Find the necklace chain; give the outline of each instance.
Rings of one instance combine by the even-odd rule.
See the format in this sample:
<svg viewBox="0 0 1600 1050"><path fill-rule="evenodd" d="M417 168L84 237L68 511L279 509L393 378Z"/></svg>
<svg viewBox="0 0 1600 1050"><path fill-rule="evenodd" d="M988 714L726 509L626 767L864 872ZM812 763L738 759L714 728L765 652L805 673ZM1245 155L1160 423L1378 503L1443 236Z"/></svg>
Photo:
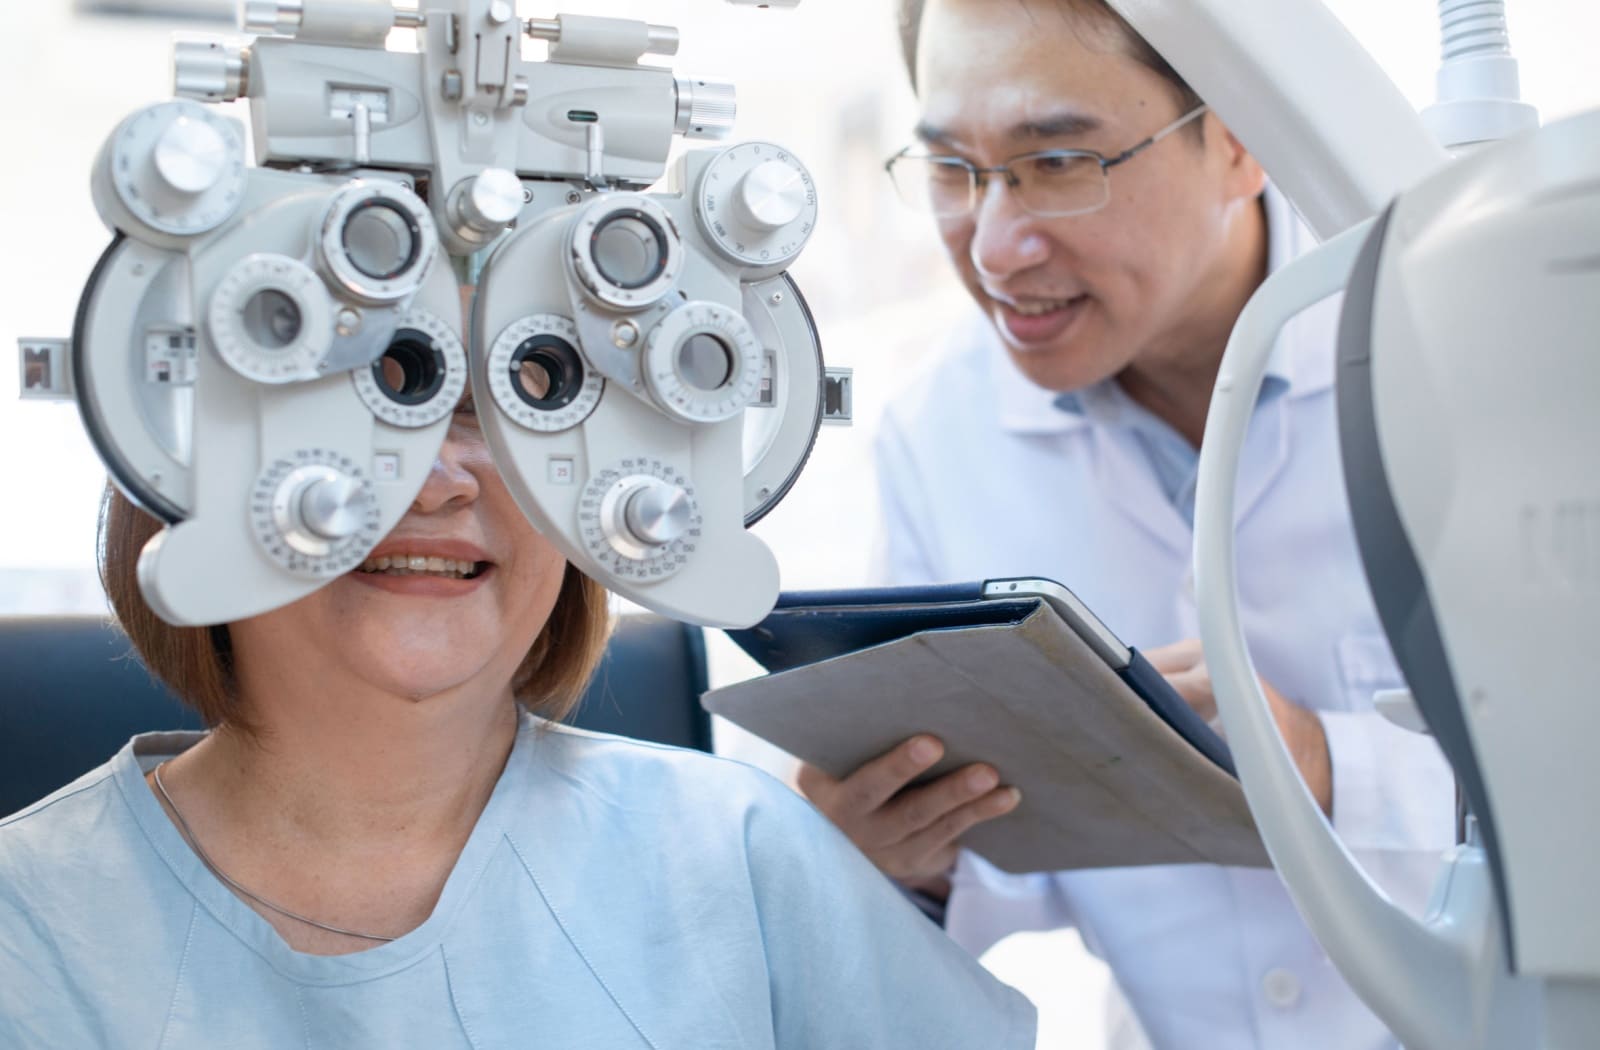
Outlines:
<svg viewBox="0 0 1600 1050"><path fill-rule="evenodd" d="M153 780L162 798L170 809L184 837L203 864L210 872L234 891L254 902L276 913L299 922L328 932L375 942L391 942L396 938L356 931L328 924L299 914L262 897L238 883L218 867L205 852L179 809L162 782L161 771L166 764L165 760L153 770Z"/></svg>

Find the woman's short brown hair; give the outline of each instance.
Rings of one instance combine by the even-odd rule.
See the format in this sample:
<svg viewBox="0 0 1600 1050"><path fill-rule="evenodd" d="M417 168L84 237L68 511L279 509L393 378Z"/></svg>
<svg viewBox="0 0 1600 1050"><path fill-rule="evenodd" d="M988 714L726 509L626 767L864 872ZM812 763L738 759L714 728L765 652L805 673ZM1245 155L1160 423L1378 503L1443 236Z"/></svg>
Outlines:
<svg viewBox="0 0 1600 1050"><path fill-rule="evenodd" d="M159 619L145 602L137 583L137 559L146 542L162 527L159 521L137 507L114 486L108 485L100 509L98 554L101 579L117 619L149 670L213 727L224 725L246 732L253 730L248 712L239 708L231 642L227 626L175 627ZM575 708L606 647L611 625L605 588L569 564L551 615L516 672L512 684L517 700L531 712L552 720L564 719Z"/></svg>

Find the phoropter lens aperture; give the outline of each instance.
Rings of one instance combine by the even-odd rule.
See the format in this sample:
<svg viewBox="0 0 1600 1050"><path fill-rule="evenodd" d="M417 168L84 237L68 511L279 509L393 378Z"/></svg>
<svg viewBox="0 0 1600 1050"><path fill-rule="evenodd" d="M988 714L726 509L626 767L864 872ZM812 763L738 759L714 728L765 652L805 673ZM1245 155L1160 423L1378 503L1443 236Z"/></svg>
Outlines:
<svg viewBox="0 0 1600 1050"><path fill-rule="evenodd" d="M435 396L444 384L447 367L444 355L427 334L413 329L403 328L398 331L383 355L370 366L378 387L390 400L403 405L417 405L426 403Z"/></svg>
<svg viewBox="0 0 1600 1050"><path fill-rule="evenodd" d="M633 290L645 287L658 278L666 267L669 247L666 234L654 220L642 212L631 210L619 211L603 220L591 235L591 254L601 277L619 288Z"/></svg>
<svg viewBox="0 0 1600 1050"><path fill-rule="evenodd" d="M268 287L257 291L247 299L240 313L243 333L259 348L267 350L281 350L292 344L300 334L303 323L301 312L295 300L279 289Z"/></svg>
<svg viewBox="0 0 1600 1050"><path fill-rule="evenodd" d="M704 392L714 392L726 385L734 372L735 360L732 350L724 341L709 333L698 333L684 340L678 349L676 363L679 375L687 385Z"/></svg>
<svg viewBox="0 0 1600 1050"><path fill-rule="evenodd" d="M534 409L547 412L561 409L572 403L582 391L585 377L582 361L576 349L565 340L553 335L541 334L525 340L512 354L509 364L511 387L522 401Z"/></svg>
<svg viewBox="0 0 1600 1050"><path fill-rule="evenodd" d="M342 247L352 266L361 273L375 280L392 280L409 270L418 261L422 235L415 218L388 199L373 197L352 208L340 233Z"/></svg>

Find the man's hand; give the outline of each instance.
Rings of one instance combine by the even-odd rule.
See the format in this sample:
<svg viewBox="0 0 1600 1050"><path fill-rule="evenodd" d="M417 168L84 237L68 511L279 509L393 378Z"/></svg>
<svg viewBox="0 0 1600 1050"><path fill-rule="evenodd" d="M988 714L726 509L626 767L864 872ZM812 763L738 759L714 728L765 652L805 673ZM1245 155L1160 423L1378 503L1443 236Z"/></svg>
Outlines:
<svg viewBox="0 0 1600 1050"><path fill-rule="evenodd" d="M1016 788L1000 786L997 771L983 763L970 765L908 790L905 785L938 762L944 753L942 743L934 737L916 736L863 765L843 779L835 779L813 766L802 764L796 777L799 790L843 831L881 870L901 883L941 900L949 895L948 873L955 863L960 836L976 824L1011 812L1021 799Z"/></svg>
<svg viewBox="0 0 1600 1050"><path fill-rule="evenodd" d="M1314 713L1287 699L1269 684L1261 681L1276 723L1302 776L1325 814L1332 815L1331 763L1326 737L1321 722ZM1199 640L1190 639L1145 652L1146 659L1202 718L1209 722L1217 717L1218 712L1211 681Z"/></svg>

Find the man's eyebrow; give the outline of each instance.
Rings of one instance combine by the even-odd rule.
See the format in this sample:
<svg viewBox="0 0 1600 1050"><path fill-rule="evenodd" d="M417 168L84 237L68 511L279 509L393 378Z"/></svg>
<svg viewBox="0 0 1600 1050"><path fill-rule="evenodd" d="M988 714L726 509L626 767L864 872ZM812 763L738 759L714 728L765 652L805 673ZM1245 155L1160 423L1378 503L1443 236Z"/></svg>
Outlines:
<svg viewBox="0 0 1600 1050"><path fill-rule="evenodd" d="M1104 123L1096 116L1069 110L1022 121L1012 126L1007 133L1012 139L1049 139L1078 136L1101 129Z"/></svg>
<svg viewBox="0 0 1600 1050"><path fill-rule="evenodd" d="M1101 129L1105 125L1098 117L1072 110L1028 119L1012 125L1006 132L1006 137L1015 141L1047 140L1079 136ZM927 146L954 147L957 143L957 136L949 130L923 121L915 126L913 134L918 141Z"/></svg>

